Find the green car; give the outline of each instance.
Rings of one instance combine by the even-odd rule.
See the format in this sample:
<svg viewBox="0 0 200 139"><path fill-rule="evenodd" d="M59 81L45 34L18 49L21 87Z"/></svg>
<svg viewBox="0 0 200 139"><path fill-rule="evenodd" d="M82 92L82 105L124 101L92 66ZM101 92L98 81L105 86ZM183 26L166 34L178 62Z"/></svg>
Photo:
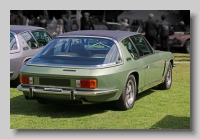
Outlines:
<svg viewBox="0 0 200 139"><path fill-rule="evenodd" d="M158 51L153 49L142 34L133 32L121 31L95 30L88 30L86 31L73 31L56 37L50 42L30 60L26 64L20 71L20 84L17 88L22 92L27 100L36 100L40 103L44 103L57 101L61 101L80 104L106 102L111 101L121 110L127 110L133 108L137 94L155 86L157 86L161 89L170 89L172 82L172 70L174 63L174 57L171 52Z"/></svg>

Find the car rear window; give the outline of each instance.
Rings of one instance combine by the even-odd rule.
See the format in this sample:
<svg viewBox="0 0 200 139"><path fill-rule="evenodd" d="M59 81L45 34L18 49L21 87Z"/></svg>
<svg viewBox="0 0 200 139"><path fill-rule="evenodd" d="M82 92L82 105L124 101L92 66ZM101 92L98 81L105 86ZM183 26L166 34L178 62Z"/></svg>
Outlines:
<svg viewBox="0 0 200 139"><path fill-rule="evenodd" d="M102 38L98 38L84 37L86 38L81 37L77 37L75 38L57 38L52 41L37 54L30 62L30 63L35 64L51 64L58 65L89 66L94 66L115 63L119 62L120 58L119 52L117 47L115 43L111 40Z"/></svg>

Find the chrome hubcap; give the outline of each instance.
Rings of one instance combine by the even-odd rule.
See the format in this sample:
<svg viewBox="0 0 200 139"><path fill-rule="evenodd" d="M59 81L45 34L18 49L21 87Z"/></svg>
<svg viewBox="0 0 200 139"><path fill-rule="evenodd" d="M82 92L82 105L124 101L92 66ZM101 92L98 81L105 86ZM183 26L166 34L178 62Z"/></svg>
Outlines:
<svg viewBox="0 0 200 139"><path fill-rule="evenodd" d="M129 80L127 84L126 91L126 101L127 105L131 105L133 103L135 95L134 97L134 85L133 81Z"/></svg>

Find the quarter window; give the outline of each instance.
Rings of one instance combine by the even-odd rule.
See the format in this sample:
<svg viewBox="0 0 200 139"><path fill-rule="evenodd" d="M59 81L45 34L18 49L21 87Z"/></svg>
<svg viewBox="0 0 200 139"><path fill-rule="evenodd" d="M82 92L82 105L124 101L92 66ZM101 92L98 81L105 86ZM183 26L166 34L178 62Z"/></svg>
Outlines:
<svg viewBox="0 0 200 139"><path fill-rule="evenodd" d="M39 45L40 46L44 46L49 42L52 40L50 36L51 35L48 35L45 31L41 30L37 31L32 31L32 33L36 40L38 41Z"/></svg>
<svg viewBox="0 0 200 139"><path fill-rule="evenodd" d="M136 47L137 48L140 55L141 56L143 56L153 53L153 51L150 46L146 41L141 35L134 35L136 36L132 36L130 37Z"/></svg>
<svg viewBox="0 0 200 139"><path fill-rule="evenodd" d="M34 49L34 48L38 48L39 47L37 43L34 38L33 38L29 32L25 32L20 34L30 47Z"/></svg>
<svg viewBox="0 0 200 139"><path fill-rule="evenodd" d="M128 51L131 55L133 57L138 57L138 54L136 49L131 42L129 38L125 38L127 39L122 40L122 44L126 47Z"/></svg>

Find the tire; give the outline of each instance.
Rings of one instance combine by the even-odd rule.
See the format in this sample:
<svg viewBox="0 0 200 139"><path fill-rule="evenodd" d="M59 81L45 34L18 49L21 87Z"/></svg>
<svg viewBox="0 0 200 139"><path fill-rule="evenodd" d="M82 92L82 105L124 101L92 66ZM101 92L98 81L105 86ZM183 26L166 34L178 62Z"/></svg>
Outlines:
<svg viewBox="0 0 200 139"><path fill-rule="evenodd" d="M17 87L20 83L19 75L15 80L11 81L11 84L14 86L12 87Z"/></svg>
<svg viewBox="0 0 200 139"><path fill-rule="evenodd" d="M160 88L158 89L167 90L171 88L172 80L172 66L170 62L165 76L164 82L157 86Z"/></svg>
<svg viewBox="0 0 200 139"><path fill-rule="evenodd" d="M184 50L186 53L190 53L190 40L187 40L185 44L184 45Z"/></svg>
<svg viewBox="0 0 200 139"><path fill-rule="evenodd" d="M116 102L117 104L117 108L120 110L127 110L131 109L134 105L136 99L137 89L136 81L134 76L132 75L131 74L128 78L128 79L124 88L120 97Z"/></svg>

